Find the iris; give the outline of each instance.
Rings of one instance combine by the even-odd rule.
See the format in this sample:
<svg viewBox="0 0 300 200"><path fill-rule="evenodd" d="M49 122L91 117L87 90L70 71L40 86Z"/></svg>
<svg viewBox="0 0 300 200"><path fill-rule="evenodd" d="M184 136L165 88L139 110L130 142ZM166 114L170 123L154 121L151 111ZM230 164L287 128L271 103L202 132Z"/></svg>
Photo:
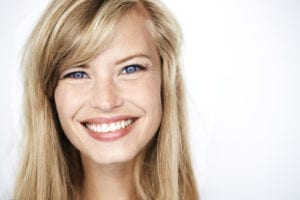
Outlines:
<svg viewBox="0 0 300 200"><path fill-rule="evenodd" d="M123 69L123 73L127 73L128 74L133 73L142 69L143 69L143 67L139 65L130 65L128 66Z"/></svg>

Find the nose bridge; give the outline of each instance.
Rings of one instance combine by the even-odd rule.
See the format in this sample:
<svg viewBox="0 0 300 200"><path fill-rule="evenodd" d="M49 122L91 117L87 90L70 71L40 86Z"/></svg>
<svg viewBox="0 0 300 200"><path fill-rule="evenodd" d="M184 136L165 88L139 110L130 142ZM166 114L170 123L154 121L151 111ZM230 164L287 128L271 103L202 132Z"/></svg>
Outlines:
<svg viewBox="0 0 300 200"><path fill-rule="evenodd" d="M91 102L92 107L99 109L106 112L111 110L116 107L120 106L122 102L120 94L118 88L116 84L112 78L103 78L103 77L95 80L93 86L90 103Z"/></svg>

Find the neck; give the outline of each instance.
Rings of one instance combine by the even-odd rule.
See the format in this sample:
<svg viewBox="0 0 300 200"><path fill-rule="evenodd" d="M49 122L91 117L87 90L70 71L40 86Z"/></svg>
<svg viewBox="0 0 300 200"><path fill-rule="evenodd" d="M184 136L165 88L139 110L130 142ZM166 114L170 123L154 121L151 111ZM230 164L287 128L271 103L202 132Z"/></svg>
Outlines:
<svg viewBox="0 0 300 200"><path fill-rule="evenodd" d="M94 163L89 160L82 158L83 167L84 173L84 178L82 195L84 200L91 200L98 199L96 200L108 199L112 199L116 200L120 199L124 200L128 199L129 200L136 199L136 192L134 187L133 172L133 161L126 163L121 163L105 165L102 165Z"/></svg>

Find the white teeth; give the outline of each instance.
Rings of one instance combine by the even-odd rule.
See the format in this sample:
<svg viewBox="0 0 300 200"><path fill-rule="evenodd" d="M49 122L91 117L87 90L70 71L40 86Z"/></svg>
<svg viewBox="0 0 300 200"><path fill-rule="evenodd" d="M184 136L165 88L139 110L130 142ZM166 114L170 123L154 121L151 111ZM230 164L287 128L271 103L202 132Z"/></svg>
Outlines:
<svg viewBox="0 0 300 200"><path fill-rule="evenodd" d="M124 120L116 122L110 123L97 124L93 123L88 123L87 122L86 127L94 132L100 132L105 133L119 130L125 128L134 122L133 121L132 119L131 119L127 119L129 120Z"/></svg>
<svg viewBox="0 0 300 200"><path fill-rule="evenodd" d="M116 130L116 123L111 123L109 126L109 130L114 131Z"/></svg>
<svg viewBox="0 0 300 200"><path fill-rule="evenodd" d="M126 125L126 121L121 121L121 127L124 128L125 128Z"/></svg>

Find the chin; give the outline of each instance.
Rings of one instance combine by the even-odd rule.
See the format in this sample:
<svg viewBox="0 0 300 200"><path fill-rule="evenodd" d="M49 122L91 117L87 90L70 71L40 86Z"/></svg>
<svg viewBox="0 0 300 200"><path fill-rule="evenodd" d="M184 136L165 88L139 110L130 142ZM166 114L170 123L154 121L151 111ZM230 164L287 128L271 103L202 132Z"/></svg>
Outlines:
<svg viewBox="0 0 300 200"><path fill-rule="evenodd" d="M135 157L139 154L138 153L125 151L119 152L113 151L115 152L109 151L111 152L105 152L105 154L101 153L94 155L96 154L90 155L81 155L82 159L84 159L84 162L91 162L95 164L102 165L109 165L126 163L134 161Z"/></svg>

